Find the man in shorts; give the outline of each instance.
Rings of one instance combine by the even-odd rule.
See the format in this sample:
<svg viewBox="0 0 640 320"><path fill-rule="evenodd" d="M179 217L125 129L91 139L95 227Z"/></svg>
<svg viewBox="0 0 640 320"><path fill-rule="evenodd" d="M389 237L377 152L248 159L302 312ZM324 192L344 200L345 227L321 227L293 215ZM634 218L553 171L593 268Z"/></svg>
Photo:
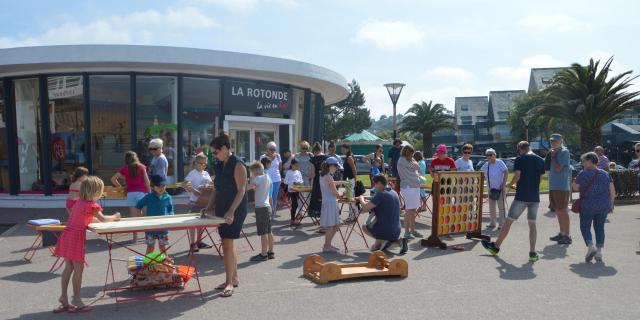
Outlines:
<svg viewBox="0 0 640 320"><path fill-rule="evenodd" d="M535 249L537 234L536 224L537 212L540 200L539 193L539 189L541 177L545 173L544 168L544 160L532 152L528 141L522 141L518 143L517 151L519 156L515 161L514 167L515 173L509 185L512 188L516 188L515 199L511 205L507 218L496 241L492 242L484 240L482 242L483 247L493 256L497 256L500 250L501 245L507 236L514 221L518 219L525 209L527 210L527 217L529 228L529 239L530 243L529 262L539 261L539 257Z"/></svg>
<svg viewBox="0 0 640 320"><path fill-rule="evenodd" d="M560 244L571 244L572 240L570 236L570 221L568 213L568 206L570 191L570 178L571 174L570 163L570 154L568 149L563 146L563 139L562 135L556 133L551 135L549 139L551 147L550 153L550 164L548 176L549 178L549 198L550 206L556 214L560 230L558 234L549 240L556 241Z"/></svg>

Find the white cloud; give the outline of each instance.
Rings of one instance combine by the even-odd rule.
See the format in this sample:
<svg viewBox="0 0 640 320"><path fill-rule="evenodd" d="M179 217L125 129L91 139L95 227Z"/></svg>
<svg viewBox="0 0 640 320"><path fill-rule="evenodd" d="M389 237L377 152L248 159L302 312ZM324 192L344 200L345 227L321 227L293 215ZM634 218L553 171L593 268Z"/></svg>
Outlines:
<svg viewBox="0 0 640 320"><path fill-rule="evenodd" d="M520 62L518 66L504 66L494 67L488 70L488 75L496 80L497 83L503 83L503 88L495 88L496 90L501 89L526 88L529 80L531 68L560 67L569 65L547 54L541 54L523 58Z"/></svg>
<svg viewBox="0 0 640 320"><path fill-rule="evenodd" d="M155 10L141 11L122 16L112 16L86 24L80 24L72 22L65 23L50 29L39 35L16 38L6 37L0 39L0 47L10 47L44 45L61 44L85 44L100 43L119 44L140 43L144 44L149 43L166 32L175 32L176 30L210 28L216 26L216 22L211 18L194 7L186 7L182 8L169 8L162 12Z"/></svg>
<svg viewBox="0 0 640 320"><path fill-rule="evenodd" d="M435 78L434 80L438 81L457 82L468 82L474 78L473 74L469 71L463 68L457 67L439 66L435 68L430 70L425 73L425 77L430 78Z"/></svg>
<svg viewBox="0 0 640 320"><path fill-rule="evenodd" d="M420 27L411 22L393 21L386 21L373 20L362 23L356 33L355 40L362 42L371 42L380 48L389 50L398 49L416 46L420 46L424 39L425 34Z"/></svg>
<svg viewBox="0 0 640 320"><path fill-rule="evenodd" d="M530 31L538 33L560 33L582 31L592 29L590 24L579 20L571 16L560 13L555 14L537 15L530 15L522 19L519 23Z"/></svg>
<svg viewBox="0 0 640 320"><path fill-rule="evenodd" d="M230 11L237 12L246 12L251 11L255 9L262 3L275 4L287 8L296 8L301 4L296 0L196 0L197 3L220 6Z"/></svg>

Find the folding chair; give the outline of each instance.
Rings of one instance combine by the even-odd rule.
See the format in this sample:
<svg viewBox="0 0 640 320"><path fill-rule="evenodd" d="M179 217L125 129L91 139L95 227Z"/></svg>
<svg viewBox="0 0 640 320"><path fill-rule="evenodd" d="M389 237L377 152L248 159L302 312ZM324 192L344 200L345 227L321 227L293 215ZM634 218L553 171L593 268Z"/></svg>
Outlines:
<svg viewBox="0 0 640 320"><path fill-rule="evenodd" d="M342 239L343 244L345 249L345 253L348 252L348 243L351 236L354 232L362 238L367 249L369 247L367 240L361 225L359 221L360 214L363 212L359 211L354 211L351 205L355 203L355 200L352 199L348 201L345 199L339 199L340 207L340 212L342 212L346 204L350 214L351 215L355 216L355 220L350 223L344 223L338 226L338 230ZM347 229L344 231L342 230L343 226Z"/></svg>

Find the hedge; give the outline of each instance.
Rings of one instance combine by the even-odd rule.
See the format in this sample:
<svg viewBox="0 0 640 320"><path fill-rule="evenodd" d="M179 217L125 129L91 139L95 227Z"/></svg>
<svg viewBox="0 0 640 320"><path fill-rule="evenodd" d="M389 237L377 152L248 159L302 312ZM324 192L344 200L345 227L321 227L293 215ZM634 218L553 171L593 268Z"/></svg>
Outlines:
<svg viewBox="0 0 640 320"><path fill-rule="evenodd" d="M636 199L640 198L638 194L638 178L639 170L632 170L627 169L623 170L614 170L610 171L610 174L613 180L613 181L617 196L616 199Z"/></svg>

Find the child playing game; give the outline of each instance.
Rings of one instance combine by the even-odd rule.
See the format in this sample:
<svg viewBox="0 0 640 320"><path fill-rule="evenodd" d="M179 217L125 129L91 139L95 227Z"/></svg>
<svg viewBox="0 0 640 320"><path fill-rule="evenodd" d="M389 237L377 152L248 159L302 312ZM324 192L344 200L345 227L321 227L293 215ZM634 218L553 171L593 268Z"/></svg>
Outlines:
<svg viewBox="0 0 640 320"><path fill-rule="evenodd" d="M332 176L338 169L339 165L336 159L331 157L322 163L320 175L320 183L322 198L320 225L325 231L325 242L322 251L326 253L334 253L339 251L339 249L331 245L334 236L338 229L340 222L340 210L337 199L340 195L336 186L337 183L333 180Z"/></svg>
<svg viewBox="0 0 640 320"><path fill-rule="evenodd" d="M152 192L147 194L137 202L136 207L137 209L141 210L146 207L147 216L157 216L174 215L173 203L170 195L166 191L166 185L167 183L165 177L160 175L151 175L150 180L152 187ZM164 230L159 231L145 232L145 242L147 245L146 255L154 251L156 239L157 240L160 252L166 252L166 246L169 244L168 231Z"/></svg>
<svg viewBox="0 0 640 320"><path fill-rule="evenodd" d="M61 295L58 300L60 304L53 312L58 313L65 312L74 313L91 311L93 309L87 306L82 302L80 293L85 259L85 246L87 226L92 222L103 222L116 221L120 220L120 213L116 212L115 214L108 216L103 215L102 208L95 202L103 195L104 183L100 178L93 176L89 176L84 179L79 188L79 198L72 208L70 216L66 226L58 240L54 253L58 257L63 258L65 262L65 267L61 277ZM73 300L69 303L67 291L70 280L72 281L73 291Z"/></svg>
<svg viewBox="0 0 640 320"><path fill-rule="evenodd" d="M258 262L270 259L274 259L273 244L273 235L271 231L271 195L270 191L272 187L271 179L264 173L265 169L261 162L256 161L250 165L251 181L247 188L249 190L255 190L255 209L257 232L261 239L261 245L262 249L260 253L250 258L250 261Z"/></svg>
<svg viewBox="0 0 640 320"><path fill-rule="evenodd" d="M266 157L262 157L259 162L263 165L264 169L264 173L266 177L267 177L271 184L271 188L268 190L270 195L272 195L273 191L273 183L269 175L269 169L271 166L272 160ZM271 217L272 221L273 219L274 221L276 216L274 212L272 212Z"/></svg>
<svg viewBox="0 0 640 320"><path fill-rule="evenodd" d="M293 159L290 162L290 170L287 171L284 181L288 188L288 194L291 204L290 213L291 217L290 226L296 226L300 224L300 221L296 221L296 217L298 206L298 198L299 194L293 190L295 185L302 185L303 181L301 173L299 170L299 164L297 160Z"/></svg>
<svg viewBox="0 0 640 320"><path fill-rule="evenodd" d="M436 147L436 156L430 164L430 171L434 179L438 178L437 171L455 171L457 170L455 162L452 158L448 157L448 153L446 145L441 144Z"/></svg>
<svg viewBox="0 0 640 320"><path fill-rule="evenodd" d="M204 153L200 153L195 156L193 163L194 169L186 176L182 185L187 190L191 192L189 203L191 206L190 212L201 212L205 207L197 205L197 201L200 195L201 195L200 188L208 185L212 185L213 181L206 169L208 160L206 155ZM205 229L202 228L198 230L197 238L195 238L195 230L189 230L191 239L192 239L191 248L194 252L198 252L200 249L209 248L212 246L202 241L203 234Z"/></svg>
<svg viewBox="0 0 640 320"><path fill-rule="evenodd" d="M66 208L69 214L71 214L73 205L76 203L79 198L80 187L82 182L85 181L89 173L88 169L84 167L77 167L74 171L73 175L71 177L72 182L69 187L69 192L68 197L66 201Z"/></svg>

